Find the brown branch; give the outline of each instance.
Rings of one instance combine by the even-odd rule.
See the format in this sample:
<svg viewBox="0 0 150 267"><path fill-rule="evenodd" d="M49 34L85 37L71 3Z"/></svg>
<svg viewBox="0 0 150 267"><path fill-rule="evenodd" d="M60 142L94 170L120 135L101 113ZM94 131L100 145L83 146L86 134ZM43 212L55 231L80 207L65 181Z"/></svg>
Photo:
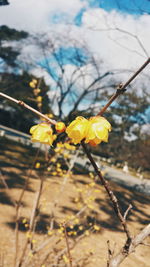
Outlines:
<svg viewBox="0 0 150 267"><path fill-rule="evenodd" d="M117 88L116 93L113 95L112 96L108 102L101 110L97 115L102 116L103 114L111 104L118 96L126 91L126 88L138 75L150 62L150 58L148 58L142 66L132 75L124 85L122 84L120 84Z"/></svg>
<svg viewBox="0 0 150 267"><path fill-rule="evenodd" d="M127 238L128 242L128 245L130 245L132 238L129 230L127 226L126 221L123 216L121 212L119 204L117 199L110 187L109 183L105 179L102 175L93 158L91 154L87 148L87 147L83 140L81 143L84 150L94 169L102 184L104 186L107 193L112 203L114 211L122 225L125 233L126 233Z"/></svg>
<svg viewBox="0 0 150 267"><path fill-rule="evenodd" d="M126 218L129 212L132 208L132 205L130 203L127 209L124 214L124 216L123 216L126 221Z"/></svg>
<svg viewBox="0 0 150 267"><path fill-rule="evenodd" d="M63 225L65 237L67 249L68 256L70 267L74 266L72 264L72 256L71 255L69 243L68 236L66 228L66 224L64 223Z"/></svg>
<svg viewBox="0 0 150 267"><path fill-rule="evenodd" d="M35 109L28 105L24 102L16 99L5 94L0 92L0 96L1 96L6 99L11 101L17 104L23 108L27 109L34 113L40 117L41 117L51 124L56 125L56 121L49 118L45 115Z"/></svg>
<svg viewBox="0 0 150 267"><path fill-rule="evenodd" d="M118 267L125 258L130 254L136 250L134 249L144 241L144 239L148 237L149 234L150 236L150 224L146 226L136 237L132 239L132 242L128 248L127 243L127 241L124 246L117 255L111 258L109 263L108 266L109 267Z"/></svg>
<svg viewBox="0 0 150 267"><path fill-rule="evenodd" d="M19 262L17 266L20 267L22 266L26 252L28 245L29 244L30 244L30 248L32 252L31 240L31 236L30 236L31 234L33 239L33 230L36 216L36 212L38 208L41 195L42 191L43 185L44 180L41 177L40 180L39 188L36 194L35 203L34 203L30 218L29 230L28 232L29 236L26 241L24 245L23 249ZM26 262L28 259L27 257Z"/></svg>
<svg viewBox="0 0 150 267"><path fill-rule="evenodd" d="M22 190L16 205L16 210L15 219L16 223L15 228L15 248L14 263L14 267L17 267L18 251L19 235L19 214L22 200L24 196L26 190L29 183L30 178L33 170L34 166L39 154L40 149L40 147L37 151L34 159L30 170L28 170L27 178L26 179L25 184Z"/></svg>

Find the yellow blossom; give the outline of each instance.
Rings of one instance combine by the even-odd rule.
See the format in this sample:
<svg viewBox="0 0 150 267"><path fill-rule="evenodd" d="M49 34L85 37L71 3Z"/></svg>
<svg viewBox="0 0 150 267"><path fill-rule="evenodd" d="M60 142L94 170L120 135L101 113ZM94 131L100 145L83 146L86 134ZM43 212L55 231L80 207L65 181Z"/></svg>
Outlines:
<svg viewBox="0 0 150 267"><path fill-rule="evenodd" d="M38 108L40 109L42 106L42 102L38 102L37 105Z"/></svg>
<svg viewBox="0 0 150 267"><path fill-rule="evenodd" d="M32 141L35 142L40 142L40 143L52 145L53 141L57 138L56 137L53 133L52 129L49 124L44 123L40 123L42 124L35 125L30 128L30 132L32 135Z"/></svg>
<svg viewBox="0 0 150 267"><path fill-rule="evenodd" d="M37 80L36 79L32 79L32 82L35 84L37 84Z"/></svg>
<svg viewBox="0 0 150 267"><path fill-rule="evenodd" d="M23 225L24 224L28 221L27 220L25 217L22 221Z"/></svg>
<svg viewBox="0 0 150 267"><path fill-rule="evenodd" d="M42 96L37 96L36 99L37 102L42 102Z"/></svg>
<svg viewBox="0 0 150 267"><path fill-rule="evenodd" d="M68 144L70 143L65 143L64 145L66 149L71 150L75 150L77 148L73 145Z"/></svg>
<svg viewBox="0 0 150 267"><path fill-rule="evenodd" d="M89 174L89 176L93 179L94 179L94 175L91 171Z"/></svg>
<svg viewBox="0 0 150 267"><path fill-rule="evenodd" d="M77 217L74 221L75 224L78 224L79 223L79 219Z"/></svg>
<svg viewBox="0 0 150 267"><path fill-rule="evenodd" d="M109 122L103 117L99 116L96 116L89 119L89 125L88 130L86 134L86 136L85 143L89 143L90 145L95 146L103 141L106 142L108 142L108 132L111 131L111 126Z"/></svg>
<svg viewBox="0 0 150 267"><path fill-rule="evenodd" d="M37 88L33 90L34 95L37 96L41 91L41 89Z"/></svg>
<svg viewBox="0 0 150 267"><path fill-rule="evenodd" d="M89 236L90 234L89 230L86 230L85 233L86 236Z"/></svg>
<svg viewBox="0 0 150 267"><path fill-rule="evenodd" d="M58 163L56 164L57 168L60 168L62 166L60 165L62 164Z"/></svg>
<svg viewBox="0 0 150 267"><path fill-rule="evenodd" d="M32 242L33 244L37 243L37 240L33 239L32 238Z"/></svg>
<svg viewBox="0 0 150 267"><path fill-rule="evenodd" d="M65 263L69 263L69 260L67 256L66 255L62 255L64 256L62 257Z"/></svg>
<svg viewBox="0 0 150 267"><path fill-rule="evenodd" d="M56 131L59 133L61 133L65 131L66 127L64 123L62 122L57 122L55 126Z"/></svg>
<svg viewBox="0 0 150 267"><path fill-rule="evenodd" d="M64 153L63 155L65 159L69 159L70 157L71 156L67 153Z"/></svg>
<svg viewBox="0 0 150 267"><path fill-rule="evenodd" d="M89 123L88 120L83 117L80 116L78 117L73 121L70 124L66 129L66 132L73 143L76 144L80 143L86 136L86 135L88 128Z"/></svg>
<svg viewBox="0 0 150 267"><path fill-rule="evenodd" d="M49 230L48 229L48 233L46 233L50 236L53 235L53 231Z"/></svg>
<svg viewBox="0 0 150 267"><path fill-rule="evenodd" d="M53 118L54 117L52 113L48 113L50 114L46 114L49 118Z"/></svg>
<svg viewBox="0 0 150 267"><path fill-rule="evenodd" d="M111 126L109 122L103 117L99 116L94 116L96 117L92 117L88 120L83 117L78 117L73 121L72 121L68 127L67 126L66 132L71 139L71 140L74 144L78 144L79 143L84 139L85 139L85 143L89 143L90 145L95 146L103 141L106 142L108 142L108 132L111 131Z"/></svg>
<svg viewBox="0 0 150 267"><path fill-rule="evenodd" d="M51 158L51 162L54 163L56 162L56 158Z"/></svg>
<svg viewBox="0 0 150 267"><path fill-rule="evenodd" d="M36 169L40 168L40 162L36 162L35 167Z"/></svg>
<svg viewBox="0 0 150 267"><path fill-rule="evenodd" d="M53 171L51 174L54 176L58 175L57 174L57 172Z"/></svg>
<svg viewBox="0 0 150 267"><path fill-rule="evenodd" d="M57 144L57 148L63 148L64 146L65 145L61 142L60 142L58 143Z"/></svg>
<svg viewBox="0 0 150 267"><path fill-rule="evenodd" d="M99 231L100 229L101 228L97 225L95 225L93 226L94 230Z"/></svg>
<svg viewBox="0 0 150 267"><path fill-rule="evenodd" d="M31 88L35 88L36 86L36 85L32 80L29 84L29 85Z"/></svg>
<svg viewBox="0 0 150 267"><path fill-rule="evenodd" d="M32 238L32 234L29 232L27 232L26 235L27 238L30 239Z"/></svg>

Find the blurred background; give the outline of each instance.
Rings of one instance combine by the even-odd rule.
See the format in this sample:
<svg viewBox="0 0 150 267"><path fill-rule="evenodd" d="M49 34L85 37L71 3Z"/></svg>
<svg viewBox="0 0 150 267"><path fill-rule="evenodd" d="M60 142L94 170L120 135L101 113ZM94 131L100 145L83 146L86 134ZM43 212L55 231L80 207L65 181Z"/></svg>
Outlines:
<svg viewBox="0 0 150 267"><path fill-rule="evenodd" d="M50 116L68 123L78 115L90 116L97 113L115 91L117 85L126 81L149 57L150 49L150 38L149 34L150 24L150 0L70 0L66 3L66 0L21 0L0 0L0 91L25 102L33 107ZM127 92L118 98L116 102L106 111L105 116L112 125L112 131L110 135L109 145L105 144L93 148L92 152L108 159L114 164L122 164L126 161L129 165L137 171L150 171L149 160L150 138L150 112L149 65L128 88ZM39 121L32 112L26 111L17 105L0 98L0 124L29 134L29 128Z"/></svg>

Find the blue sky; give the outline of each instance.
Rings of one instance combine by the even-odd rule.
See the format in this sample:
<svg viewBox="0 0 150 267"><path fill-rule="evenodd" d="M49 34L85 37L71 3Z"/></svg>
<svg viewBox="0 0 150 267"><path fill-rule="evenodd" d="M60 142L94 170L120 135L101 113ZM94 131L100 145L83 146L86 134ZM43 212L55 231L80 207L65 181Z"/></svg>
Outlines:
<svg viewBox="0 0 150 267"><path fill-rule="evenodd" d="M102 8L108 11L114 10L114 9L118 11L133 14L140 14L143 12L150 12L150 1L148 0L86 0L89 4L89 6L93 8L97 7Z"/></svg>
<svg viewBox="0 0 150 267"><path fill-rule="evenodd" d="M21 30L25 30L33 33L46 32L59 32L61 35L68 31L72 39L80 40L83 39L88 45L93 53L96 54L112 68L117 68L128 69L129 65L137 67L142 63L150 52L150 40L149 36L150 20L150 15L146 15L150 13L150 0L69 0L67 3L66 0L57 0L53 1L41 0L43 1L31 0L22 1L18 0L10 0L10 5L6 6L0 8L0 23ZM73 55L71 50L72 44L68 43L66 47L63 48L66 54L66 62L68 62L68 55L72 56ZM133 36L115 31L109 31L109 28L119 27ZM106 30L106 32L100 30L101 28ZM133 37L138 36L138 40Z"/></svg>
<svg viewBox="0 0 150 267"><path fill-rule="evenodd" d="M125 14L129 14L139 16L146 13L150 14L150 1L148 0L81 0L81 2L87 2L88 5L85 7L81 8L77 14L75 16L73 22L74 23L78 26L81 26L82 24L82 17L86 11L87 9L91 8L100 8L105 10L109 12L113 10L115 10L121 13ZM67 16L67 13L55 12L57 13L52 15L51 21L55 24L62 22L66 22L68 23L70 22L70 18L71 17Z"/></svg>

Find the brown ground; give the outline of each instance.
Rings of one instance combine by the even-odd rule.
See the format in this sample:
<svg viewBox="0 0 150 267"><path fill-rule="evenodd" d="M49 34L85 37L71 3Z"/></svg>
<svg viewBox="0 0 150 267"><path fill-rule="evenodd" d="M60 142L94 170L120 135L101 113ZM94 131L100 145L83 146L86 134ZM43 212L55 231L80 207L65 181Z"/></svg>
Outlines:
<svg viewBox="0 0 150 267"><path fill-rule="evenodd" d="M37 173L35 169L30 176L30 180L22 202L22 206L20 210L19 238L18 253L20 257L25 242L27 238L28 224L22 219L26 218L28 223L40 182L40 177L45 177L44 185L39 207L35 232L33 239L33 249L39 247L45 240L49 240L46 246L40 250L40 253L34 256L28 251L26 257L26 265L23 266L43 267L70 266L65 263L65 256L62 260L62 256L67 254L61 252L66 246L65 239L61 232L60 223L70 220L67 229L70 235L70 245L77 244L71 251L73 262L73 266L100 267L106 266L107 256L107 240L109 240L112 248L115 246L116 253L125 241L125 235L120 224L115 216L108 198L102 186L98 184L93 184L93 180L87 176L79 175L71 175L62 188L63 177L50 176L47 171L44 175L40 169ZM0 169L1 173L0 188L0 212L1 216L0 223L0 267L14 267L13 263L15 250L15 211L14 202L17 201L27 178L28 168L32 163L34 151L23 146L1 139L0 142ZM112 183L112 188L119 201L124 212L130 203L134 206L128 217L129 226L134 236L149 222L150 213L149 204L150 198L135 192L130 191ZM121 265L123 267L150 267L150 246L140 245L135 252L126 259ZM49 257L46 263L42 265L42 259L49 251ZM52 223L54 217L53 231L48 233L50 222ZM84 210L78 218L76 214L84 208ZM8 188L5 188L3 178L7 182ZM59 264L56 264L58 259L58 254L60 254L60 259ZM145 243L150 243L150 239L146 239ZM40 154L40 162L44 161ZM95 225L100 228L94 229Z"/></svg>

